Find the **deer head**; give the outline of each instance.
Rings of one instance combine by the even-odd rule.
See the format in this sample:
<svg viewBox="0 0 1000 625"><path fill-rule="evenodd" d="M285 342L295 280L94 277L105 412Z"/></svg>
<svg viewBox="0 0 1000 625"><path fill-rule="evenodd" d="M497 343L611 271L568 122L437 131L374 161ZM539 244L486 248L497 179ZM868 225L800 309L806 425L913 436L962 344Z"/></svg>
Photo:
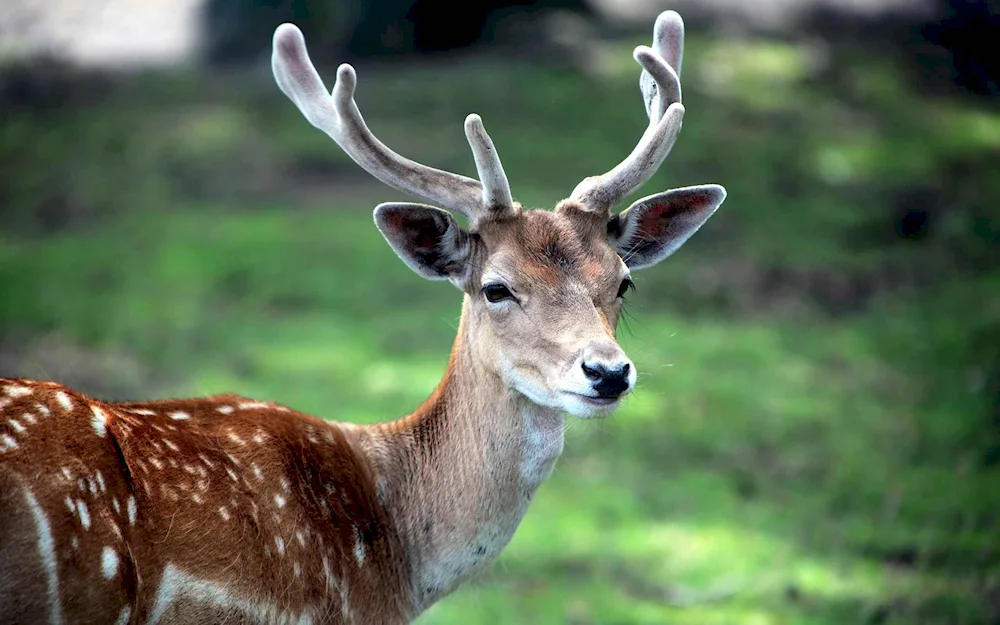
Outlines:
<svg viewBox="0 0 1000 625"><path fill-rule="evenodd" d="M341 65L330 96L309 58L301 31L290 23L280 26L274 34L272 66L279 87L294 102L310 123L327 133L358 164L385 184L448 209L413 203L385 203L374 208L375 223L397 255L418 274L429 279L448 280L464 293L463 324L477 365L497 375L512 389L539 405L563 410L577 417L607 416L635 386L636 368L615 340L624 295L632 284L631 271L656 264L677 250L719 207L727 194L721 185L705 185L674 189L642 198L615 215L610 209L650 178L664 160L677 137L683 116L680 81L684 28L679 14L668 10L655 23L653 45L637 47L633 56L641 66L640 85L650 123L632 153L607 173L586 179L552 211L526 210L514 200L497 152L478 115L469 115L464 124L480 181L419 164L395 153L378 140L368 128L354 100L356 73L350 65ZM469 228L462 228L448 210L468 217Z"/></svg>

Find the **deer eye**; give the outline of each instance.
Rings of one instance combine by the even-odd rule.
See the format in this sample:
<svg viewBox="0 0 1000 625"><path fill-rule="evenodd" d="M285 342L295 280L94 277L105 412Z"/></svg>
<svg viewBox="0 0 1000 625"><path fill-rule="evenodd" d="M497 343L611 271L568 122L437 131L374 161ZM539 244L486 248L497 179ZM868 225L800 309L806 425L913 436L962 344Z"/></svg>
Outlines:
<svg viewBox="0 0 1000 625"><path fill-rule="evenodd" d="M616 298L623 298L625 294L630 288L633 289L636 287L629 277L624 278L619 287Z"/></svg>
<svg viewBox="0 0 1000 625"><path fill-rule="evenodd" d="M484 295L489 302L496 303L506 299L515 299L510 290L502 284L498 283L493 283L485 286L482 290Z"/></svg>

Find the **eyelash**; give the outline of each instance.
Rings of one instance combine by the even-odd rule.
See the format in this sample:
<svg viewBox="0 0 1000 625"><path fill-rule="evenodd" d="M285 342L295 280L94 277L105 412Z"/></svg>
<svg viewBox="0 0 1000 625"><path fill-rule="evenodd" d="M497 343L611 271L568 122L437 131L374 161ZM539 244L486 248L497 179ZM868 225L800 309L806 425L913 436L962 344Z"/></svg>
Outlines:
<svg viewBox="0 0 1000 625"><path fill-rule="evenodd" d="M635 290L635 284L628 276L622 280L616 297L624 300L626 294L628 290Z"/></svg>

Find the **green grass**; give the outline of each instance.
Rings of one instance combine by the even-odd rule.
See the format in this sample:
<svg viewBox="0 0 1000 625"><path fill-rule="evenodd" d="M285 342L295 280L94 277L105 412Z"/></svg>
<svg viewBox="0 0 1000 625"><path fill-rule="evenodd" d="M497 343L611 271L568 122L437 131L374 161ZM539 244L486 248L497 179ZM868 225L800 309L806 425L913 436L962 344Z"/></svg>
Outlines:
<svg viewBox="0 0 1000 625"><path fill-rule="evenodd" d="M622 341L642 374L637 392L611 421L572 423L565 453L492 573L429 610L424 625L457 623L989 623L997 620L1000 589L999 435L989 413L996 384L1000 280L995 260L1000 179L990 173L1000 146L1000 117L969 102L916 99L889 62L849 49L836 69L816 69L807 49L775 42L728 43L691 37L684 77L688 117L676 151L644 191L704 182L723 182L731 195L716 217L672 259L639 275ZM121 395L187 395L231 391L285 403L325 417L368 422L403 415L427 397L445 366L461 300L450 285L422 281L395 258L371 223L371 206L400 196L374 185L272 88L249 78L141 77L125 82L98 104L51 115L15 110L0 128L0 159L12 171L0 189L5 209L0 235L0 338L19 349L15 374L83 380L90 390ZM478 58L452 66L362 69L358 99L376 133L406 155L467 174L475 173L460 128L465 113L481 112L503 158L517 197L529 205L552 205L583 177L608 169L629 151L644 124L632 68L612 63L604 79L588 78L567 69ZM920 241L899 241L891 231L897 210L926 201L934 212L934 236ZM52 343L84 353L72 368Z"/></svg>

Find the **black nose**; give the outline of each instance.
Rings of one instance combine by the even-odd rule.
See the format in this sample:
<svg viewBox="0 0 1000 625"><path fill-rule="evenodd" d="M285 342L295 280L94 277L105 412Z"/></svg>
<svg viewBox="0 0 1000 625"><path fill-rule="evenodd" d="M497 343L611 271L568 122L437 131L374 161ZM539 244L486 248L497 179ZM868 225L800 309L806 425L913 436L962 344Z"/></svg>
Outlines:
<svg viewBox="0 0 1000 625"><path fill-rule="evenodd" d="M593 381L592 386L601 398L617 397L629 388L628 376L630 369L630 364L626 363L613 370L599 363L590 364L583 362L581 366L586 377Z"/></svg>

